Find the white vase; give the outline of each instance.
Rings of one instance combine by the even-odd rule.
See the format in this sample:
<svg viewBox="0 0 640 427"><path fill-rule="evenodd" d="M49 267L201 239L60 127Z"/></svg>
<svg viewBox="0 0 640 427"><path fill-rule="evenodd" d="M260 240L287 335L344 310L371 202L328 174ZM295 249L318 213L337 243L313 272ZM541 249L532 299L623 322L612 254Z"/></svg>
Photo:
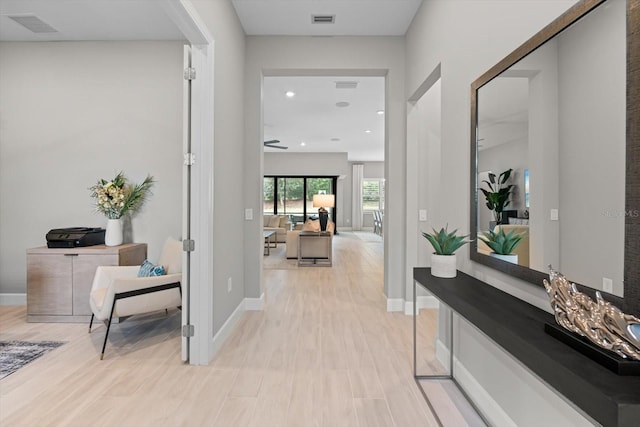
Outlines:
<svg viewBox="0 0 640 427"><path fill-rule="evenodd" d="M123 244L123 234L122 223L120 219L108 219L106 228L105 239L105 246L117 246Z"/></svg>
<svg viewBox="0 0 640 427"><path fill-rule="evenodd" d="M456 254L448 255L439 255L435 253L431 255L431 274L436 277L445 278L452 278L456 277L457 273L456 264Z"/></svg>
<svg viewBox="0 0 640 427"><path fill-rule="evenodd" d="M492 257L508 262L515 264L518 264L518 255L516 254L503 255L495 253L496 252L491 252L489 255Z"/></svg>

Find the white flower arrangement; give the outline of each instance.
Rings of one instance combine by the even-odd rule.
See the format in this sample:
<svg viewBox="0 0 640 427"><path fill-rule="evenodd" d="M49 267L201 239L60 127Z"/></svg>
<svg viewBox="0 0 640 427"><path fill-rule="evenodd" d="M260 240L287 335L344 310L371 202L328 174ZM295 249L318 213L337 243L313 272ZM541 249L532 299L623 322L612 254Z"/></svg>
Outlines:
<svg viewBox="0 0 640 427"><path fill-rule="evenodd" d="M152 176L148 175L146 179L140 184L128 184L123 172L119 172L113 180L108 181L103 179L98 180L97 184L90 188L92 192L91 197L95 199L96 212L102 213L109 219L119 219L127 213L133 213L140 208L150 193L151 188L155 182Z"/></svg>

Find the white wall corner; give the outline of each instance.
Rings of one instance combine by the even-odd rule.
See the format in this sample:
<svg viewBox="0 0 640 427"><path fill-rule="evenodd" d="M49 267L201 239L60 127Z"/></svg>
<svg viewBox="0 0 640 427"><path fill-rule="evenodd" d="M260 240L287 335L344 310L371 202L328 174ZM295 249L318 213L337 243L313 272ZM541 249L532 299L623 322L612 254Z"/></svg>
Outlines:
<svg viewBox="0 0 640 427"><path fill-rule="evenodd" d="M245 310L245 303L243 300L228 318L222 326L214 336L212 341L210 357L210 361L214 358L226 340L233 332L237 324Z"/></svg>
<svg viewBox="0 0 640 427"><path fill-rule="evenodd" d="M400 312L404 311L404 299L400 298L387 298L387 312Z"/></svg>
<svg viewBox="0 0 640 427"><path fill-rule="evenodd" d="M439 308L439 303L437 299L433 296L419 296L417 298L416 305L418 310L428 308L428 309ZM406 315L413 315L413 301L406 301L404 311Z"/></svg>
<svg viewBox="0 0 640 427"><path fill-rule="evenodd" d="M491 396L480 384L458 359L454 357L454 374L457 381L467 394L473 401L475 405L489 423L496 426L517 427L517 425ZM446 356L448 359L448 349L438 340L436 346L436 355L438 354L439 344L443 347L447 354Z"/></svg>
<svg viewBox="0 0 640 427"><path fill-rule="evenodd" d="M0 306L19 306L26 305L27 299L26 293L0 293Z"/></svg>
<svg viewBox="0 0 640 427"><path fill-rule="evenodd" d="M244 309L247 311L262 311L264 308L264 291L259 298L245 298L244 301Z"/></svg>

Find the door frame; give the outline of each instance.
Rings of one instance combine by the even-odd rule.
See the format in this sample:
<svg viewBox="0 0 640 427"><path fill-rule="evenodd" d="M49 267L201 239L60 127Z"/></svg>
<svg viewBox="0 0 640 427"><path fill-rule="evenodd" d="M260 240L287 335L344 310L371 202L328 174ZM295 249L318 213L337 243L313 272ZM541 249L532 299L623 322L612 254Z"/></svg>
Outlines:
<svg viewBox="0 0 640 427"><path fill-rule="evenodd" d="M214 165L213 159L214 147L214 40L191 3L184 0L178 2L163 0L163 9L185 36L191 46L192 60L192 68L196 68L196 77L191 86L191 152L195 157L195 162L191 167L190 218L183 218L183 232L187 221L190 221L190 238L195 241L195 249L189 255L189 268L184 270L190 272L189 282L191 286L188 295L190 324L194 327L194 335L189 339L188 362L193 365L207 365L213 356L213 270L212 266L213 246L213 219L214 197L213 193ZM185 254L183 260L187 259Z"/></svg>

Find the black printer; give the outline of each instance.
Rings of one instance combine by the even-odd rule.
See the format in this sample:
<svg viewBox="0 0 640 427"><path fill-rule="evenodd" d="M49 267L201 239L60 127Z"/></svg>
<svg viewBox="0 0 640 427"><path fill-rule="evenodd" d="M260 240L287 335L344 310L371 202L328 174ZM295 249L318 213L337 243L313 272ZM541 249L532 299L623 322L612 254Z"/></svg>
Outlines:
<svg viewBox="0 0 640 427"><path fill-rule="evenodd" d="M104 244L105 230L101 228L75 227L68 228L52 229L46 234L47 246L49 248L66 248L81 247Z"/></svg>

